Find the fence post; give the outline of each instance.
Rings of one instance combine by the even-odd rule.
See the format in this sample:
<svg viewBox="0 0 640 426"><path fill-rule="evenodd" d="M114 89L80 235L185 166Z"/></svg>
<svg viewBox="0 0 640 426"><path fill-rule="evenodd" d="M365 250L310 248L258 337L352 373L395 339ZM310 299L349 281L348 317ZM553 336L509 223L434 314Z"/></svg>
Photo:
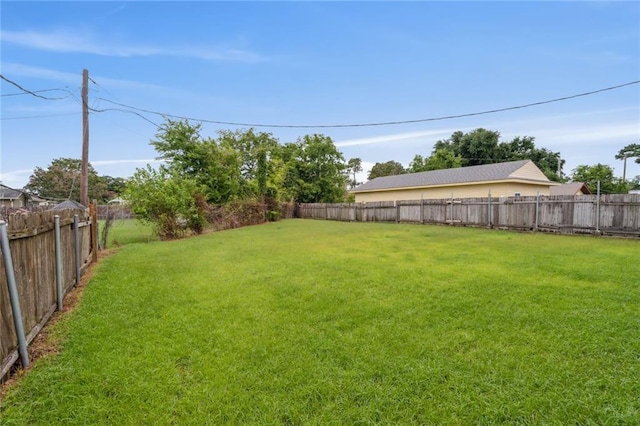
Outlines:
<svg viewBox="0 0 640 426"><path fill-rule="evenodd" d="M541 192L537 191L536 199L535 216L535 220L534 231L536 231L538 230L539 222L539 201L540 193Z"/></svg>
<svg viewBox="0 0 640 426"><path fill-rule="evenodd" d="M63 307L62 275L61 248L60 223L60 218L59 214L54 216L55 242L55 252L56 274L56 285L57 303L57 307L58 311L62 311Z"/></svg>
<svg viewBox="0 0 640 426"><path fill-rule="evenodd" d="M22 316L15 278L12 259L10 251L8 236L6 226L6 222L0 220L0 244L2 251L5 267L5 271L13 316L14 324L18 342L18 348L23 368L29 367L29 359L27 350L27 346L24 329L22 321Z"/></svg>
<svg viewBox="0 0 640 426"><path fill-rule="evenodd" d="M492 212L491 195L491 191L489 191L488 194L488 228L491 228L492 226Z"/></svg>
<svg viewBox="0 0 640 426"><path fill-rule="evenodd" d="M397 223L399 223L399 211L400 207L398 203L394 199L394 204L396 208L395 221Z"/></svg>
<svg viewBox="0 0 640 426"><path fill-rule="evenodd" d="M600 234L600 199L601 195L600 192L601 190L600 181L597 181L597 191L596 212L596 234Z"/></svg>
<svg viewBox="0 0 640 426"><path fill-rule="evenodd" d="M97 208L97 200L93 200L93 201L90 205L91 235L92 245L91 243L92 258L92 262L97 263L98 257L98 231Z"/></svg>
<svg viewBox="0 0 640 426"><path fill-rule="evenodd" d="M420 223L423 224L424 224L424 197L422 192L421 194L421 202L420 219Z"/></svg>
<svg viewBox="0 0 640 426"><path fill-rule="evenodd" d="M74 236L74 240L75 268L76 272L75 277L75 285L78 285L80 282L80 248L79 225L79 217L76 213L73 220Z"/></svg>
<svg viewBox="0 0 640 426"><path fill-rule="evenodd" d="M453 222L454 218L453 214L454 212L454 205L453 207L454 202L453 193L451 193L450 212L450 225L453 226Z"/></svg>

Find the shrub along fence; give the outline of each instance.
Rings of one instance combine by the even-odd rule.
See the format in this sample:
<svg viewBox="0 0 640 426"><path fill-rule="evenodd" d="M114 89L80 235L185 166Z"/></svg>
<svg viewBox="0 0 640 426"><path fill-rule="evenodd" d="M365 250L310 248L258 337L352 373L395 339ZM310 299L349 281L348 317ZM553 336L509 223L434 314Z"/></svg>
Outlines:
<svg viewBox="0 0 640 426"><path fill-rule="evenodd" d="M94 206L86 210L70 210L50 211L11 215L6 223L0 221L0 235L2 254L0 265L0 378L1 381L20 357L23 367L29 364L26 346L32 341L56 310L61 310L64 296L79 280L82 273L89 264L97 259L97 220Z"/></svg>
<svg viewBox="0 0 640 426"><path fill-rule="evenodd" d="M342 221L426 223L468 226L481 226L502 229L527 230L567 233L578 233L632 236L640 237L640 194L607 194L599 195L553 196L505 197L431 199L360 203L323 204L299 204L297 217Z"/></svg>

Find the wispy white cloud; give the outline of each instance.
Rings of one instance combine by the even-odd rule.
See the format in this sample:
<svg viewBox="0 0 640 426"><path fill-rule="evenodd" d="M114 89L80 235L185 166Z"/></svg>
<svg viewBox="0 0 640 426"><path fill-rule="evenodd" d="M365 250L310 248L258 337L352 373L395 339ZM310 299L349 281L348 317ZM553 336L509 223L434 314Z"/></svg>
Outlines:
<svg viewBox="0 0 640 426"><path fill-rule="evenodd" d="M424 131L418 131L384 135L372 137L353 139L335 142L336 147L343 147L376 144L401 141L408 141L419 138L439 136L449 137L455 130L468 130L463 128L458 128L456 129L443 129Z"/></svg>
<svg viewBox="0 0 640 426"><path fill-rule="evenodd" d="M107 165L136 164L160 163L166 162L164 160L154 159L131 159L127 160L104 160L90 161L93 166Z"/></svg>
<svg viewBox="0 0 640 426"><path fill-rule="evenodd" d="M2 30L0 34L0 39L5 43L11 43L30 48L40 50L64 53L84 53L102 56L125 57L148 56L163 56L186 57L207 60L253 62L265 61L265 57L249 50L234 47L218 46L211 47L205 46L161 46L149 44L138 44L131 42L97 40L92 34L82 33L67 30L46 32L34 31L20 31Z"/></svg>
<svg viewBox="0 0 640 426"><path fill-rule="evenodd" d="M14 63L2 63L3 74L24 77L30 77L59 82L73 85L74 87L78 86L81 79L81 73L72 73L20 64ZM92 76L93 79L97 81L102 85L118 88L141 89L157 90L165 88L161 86L142 82L97 76Z"/></svg>
<svg viewBox="0 0 640 426"><path fill-rule="evenodd" d="M4 185L13 188L22 188L27 181L29 176L33 173L33 169L24 169L20 170L16 170L7 172L0 172L0 182Z"/></svg>

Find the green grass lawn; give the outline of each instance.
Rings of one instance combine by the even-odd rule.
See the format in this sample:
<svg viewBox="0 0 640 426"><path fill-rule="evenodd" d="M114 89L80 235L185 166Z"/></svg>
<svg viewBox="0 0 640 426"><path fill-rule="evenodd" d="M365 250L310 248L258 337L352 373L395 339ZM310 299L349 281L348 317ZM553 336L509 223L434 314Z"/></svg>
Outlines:
<svg viewBox="0 0 640 426"><path fill-rule="evenodd" d="M107 246L108 249L124 245L136 243L143 243L160 240L159 238L153 234L152 226L135 219L121 219L119 220L114 220L108 233ZM105 222L104 221L100 221L99 228L101 233Z"/></svg>
<svg viewBox="0 0 640 426"><path fill-rule="evenodd" d="M0 404L0 424L494 424L640 424L640 241L518 233L452 227L291 220L215 233L185 240L127 245L101 263L75 313L55 326L54 336L62 340L60 354L38 361Z"/></svg>

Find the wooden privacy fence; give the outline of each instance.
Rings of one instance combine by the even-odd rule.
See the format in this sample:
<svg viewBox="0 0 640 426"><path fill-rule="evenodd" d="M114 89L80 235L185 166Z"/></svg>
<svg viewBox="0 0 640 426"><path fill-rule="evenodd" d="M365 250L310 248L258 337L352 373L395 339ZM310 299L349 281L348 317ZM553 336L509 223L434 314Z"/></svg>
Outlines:
<svg viewBox="0 0 640 426"><path fill-rule="evenodd" d="M0 235L6 235L7 251L5 251L5 243L2 244L3 254L0 264L0 357L1 363L0 380L10 371L13 364L27 352L20 343L29 344L56 310L62 307L62 298L79 280L80 275L89 264L97 259L97 224L94 206L91 210L73 210L47 211L21 215L12 215L7 224L0 224ZM57 277L55 216L59 216L59 254L60 266L59 283ZM18 303L16 311L21 313L21 323L25 336L21 337L14 316L14 301ZM8 253L11 257L12 268L8 268L5 260ZM13 280L7 278L7 269L14 271ZM16 300L11 300L14 293Z"/></svg>
<svg viewBox="0 0 640 426"><path fill-rule="evenodd" d="M309 204L299 204L298 209L298 217L341 221L429 223L468 226L483 226L500 229L531 230L565 233L584 233L633 236L640 237L640 194L608 194L601 195L549 196L465 198L435 199L356 203L327 204L323 203Z"/></svg>

